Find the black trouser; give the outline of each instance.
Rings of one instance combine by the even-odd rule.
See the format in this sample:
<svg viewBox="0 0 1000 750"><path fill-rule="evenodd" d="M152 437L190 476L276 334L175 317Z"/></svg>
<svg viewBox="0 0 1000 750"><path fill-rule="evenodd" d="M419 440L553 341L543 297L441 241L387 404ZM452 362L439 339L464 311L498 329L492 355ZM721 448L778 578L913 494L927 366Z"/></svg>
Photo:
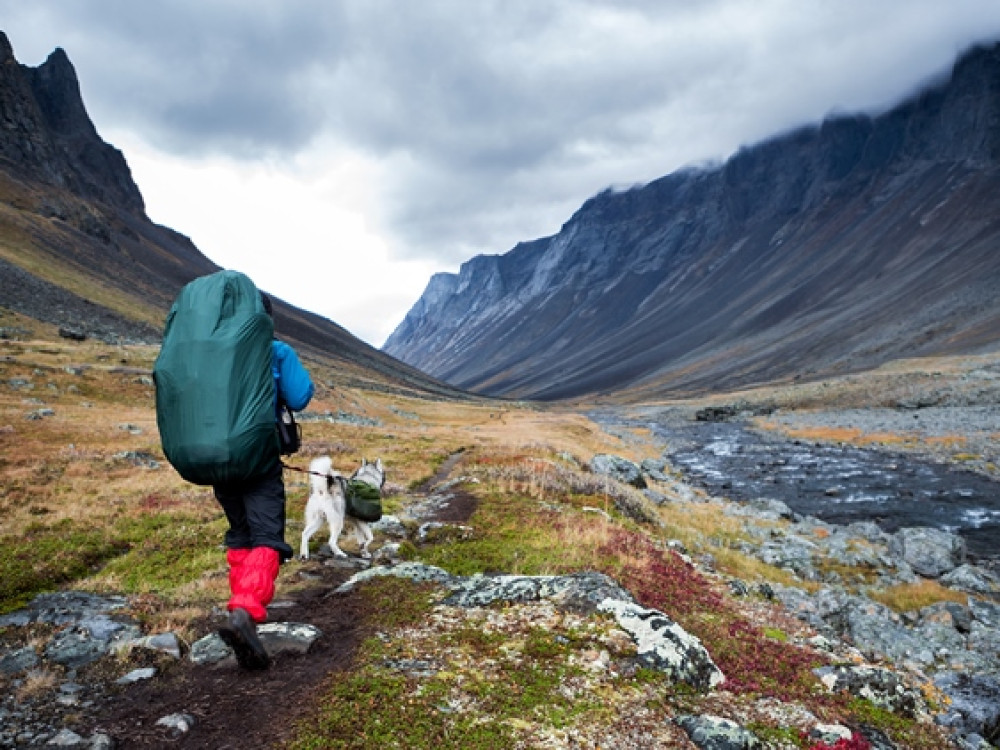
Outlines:
<svg viewBox="0 0 1000 750"><path fill-rule="evenodd" d="M225 536L225 547L232 549L246 549L258 547L269 547L277 551L282 562L293 557L293 549L284 540L286 499L280 460L276 459L273 465L262 478L244 482L213 486L215 496L226 514L230 527Z"/></svg>

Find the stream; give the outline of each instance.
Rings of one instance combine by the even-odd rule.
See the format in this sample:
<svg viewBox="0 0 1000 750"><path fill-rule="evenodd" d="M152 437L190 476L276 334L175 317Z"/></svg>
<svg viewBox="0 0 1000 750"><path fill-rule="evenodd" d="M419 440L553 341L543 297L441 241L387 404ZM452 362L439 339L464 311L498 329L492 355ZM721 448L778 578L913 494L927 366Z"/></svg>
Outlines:
<svg viewBox="0 0 1000 750"><path fill-rule="evenodd" d="M1000 483L983 475L907 454L790 439L758 432L739 422L677 422L666 420L646 424L665 446L664 457L685 474L688 481L714 494L742 502L763 497L782 501L796 513L813 516L830 523L843 524L871 519L889 534L902 527L932 526L964 536L971 558L1000 558Z"/></svg>

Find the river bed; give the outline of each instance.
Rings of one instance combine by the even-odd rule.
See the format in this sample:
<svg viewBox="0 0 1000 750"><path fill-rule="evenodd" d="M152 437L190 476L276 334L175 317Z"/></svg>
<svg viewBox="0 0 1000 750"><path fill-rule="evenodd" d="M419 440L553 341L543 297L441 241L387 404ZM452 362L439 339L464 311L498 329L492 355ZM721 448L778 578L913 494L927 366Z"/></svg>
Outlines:
<svg viewBox="0 0 1000 750"><path fill-rule="evenodd" d="M767 498L783 501L795 512L840 525L870 519L890 533L902 527L931 526L957 533L965 538L971 558L1000 558L1000 483L978 473L904 453L791 439L753 429L745 423L661 420L646 423L664 450L664 456L693 483L714 494L739 501Z"/></svg>

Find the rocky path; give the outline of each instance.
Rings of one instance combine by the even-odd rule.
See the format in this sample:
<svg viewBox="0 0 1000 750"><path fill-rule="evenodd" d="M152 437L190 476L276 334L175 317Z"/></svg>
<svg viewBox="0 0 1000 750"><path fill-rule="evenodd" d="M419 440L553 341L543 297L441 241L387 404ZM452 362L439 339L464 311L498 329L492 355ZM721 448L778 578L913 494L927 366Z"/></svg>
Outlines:
<svg viewBox="0 0 1000 750"><path fill-rule="evenodd" d="M129 615L127 599L71 592L40 597L28 608L0 618L0 676L11 689L0 703L0 747L156 748L175 747L212 749L273 747L288 736L296 720L311 708L324 683L339 671L349 669L357 645L377 627L378 613L366 611L364 599L349 593L331 595L341 584L370 563L353 557L345 561L323 556L322 552L307 562L289 561L306 587L285 598L280 587L268 613L275 629L261 637L272 656L272 666L264 672L243 672L214 632L223 615L221 610L193 627L204 636L193 644L182 644L172 633L144 634ZM475 509L475 498L460 491L442 493L439 488L457 461L455 456L412 499L410 511L421 527L442 523L464 523ZM55 675L56 685L32 687L31 673ZM391 517L384 517L385 534L405 535L402 524ZM130 653L127 669L109 652L125 643ZM394 544L382 548L391 556ZM53 686L58 698L51 700Z"/></svg>

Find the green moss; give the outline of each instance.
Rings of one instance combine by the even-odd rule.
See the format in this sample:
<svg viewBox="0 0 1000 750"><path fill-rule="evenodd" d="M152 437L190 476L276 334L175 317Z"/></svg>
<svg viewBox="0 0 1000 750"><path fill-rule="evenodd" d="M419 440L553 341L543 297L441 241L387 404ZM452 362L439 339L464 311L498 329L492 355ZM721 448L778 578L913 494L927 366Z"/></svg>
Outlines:
<svg viewBox="0 0 1000 750"><path fill-rule="evenodd" d="M20 538L4 540L0 547L0 562L5 573L0 579L0 611L10 611L24 605L39 593L64 587L97 574L111 578L126 594L152 590L165 593L194 581L222 564L220 545L226 522L221 519L209 522L201 518L164 515L147 515L122 520L112 526L96 528L66 519L50 525L40 521L31 525Z"/></svg>
<svg viewBox="0 0 1000 750"><path fill-rule="evenodd" d="M762 631L763 635L768 638L779 641L783 643L788 641L788 635L780 629L771 627L764 627Z"/></svg>
<svg viewBox="0 0 1000 750"><path fill-rule="evenodd" d="M129 544L121 539L117 539L100 529L81 529L67 519L50 526L34 525L21 537L4 539L0 545L0 567L5 572L0 578L0 612L8 612L21 607L39 593L54 590L67 583L87 576L108 560L125 553Z"/></svg>
<svg viewBox="0 0 1000 750"><path fill-rule="evenodd" d="M851 715L862 723L873 726L899 739L917 728L914 720L903 717L873 703L866 699L858 697L851 697L847 703L847 709ZM910 747L909 743L905 743Z"/></svg>
<svg viewBox="0 0 1000 750"><path fill-rule="evenodd" d="M537 502L519 495L489 494L482 498L468 525L480 532L472 539L457 540L449 539L447 544L427 545L420 548L420 557L424 562L441 567L456 575L472 575L478 573L517 573L527 575L551 573L563 567L550 527L544 524L526 524L523 519L539 513Z"/></svg>
<svg viewBox="0 0 1000 750"><path fill-rule="evenodd" d="M787 727L774 727L765 725L758 722L751 722L744 727L761 740L765 747L791 747L800 748L807 747L808 739L798 729Z"/></svg>
<svg viewBox="0 0 1000 750"><path fill-rule="evenodd" d="M365 610L378 613L378 628L388 630L411 625L425 621L432 607L431 593L438 589L434 584L416 584L406 579L387 576L370 580L360 590L360 594L365 600Z"/></svg>
<svg viewBox="0 0 1000 750"><path fill-rule="evenodd" d="M323 707L321 714L299 724L296 738L289 745L290 750L366 750L373 747L386 748L432 748L439 750L454 748L486 749L511 746L516 735L510 728L496 722L479 723L472 717L452 712L442 703L441 690L419 690L414 679L380 669L367 669L343 674L321 701Z"/></svg>

